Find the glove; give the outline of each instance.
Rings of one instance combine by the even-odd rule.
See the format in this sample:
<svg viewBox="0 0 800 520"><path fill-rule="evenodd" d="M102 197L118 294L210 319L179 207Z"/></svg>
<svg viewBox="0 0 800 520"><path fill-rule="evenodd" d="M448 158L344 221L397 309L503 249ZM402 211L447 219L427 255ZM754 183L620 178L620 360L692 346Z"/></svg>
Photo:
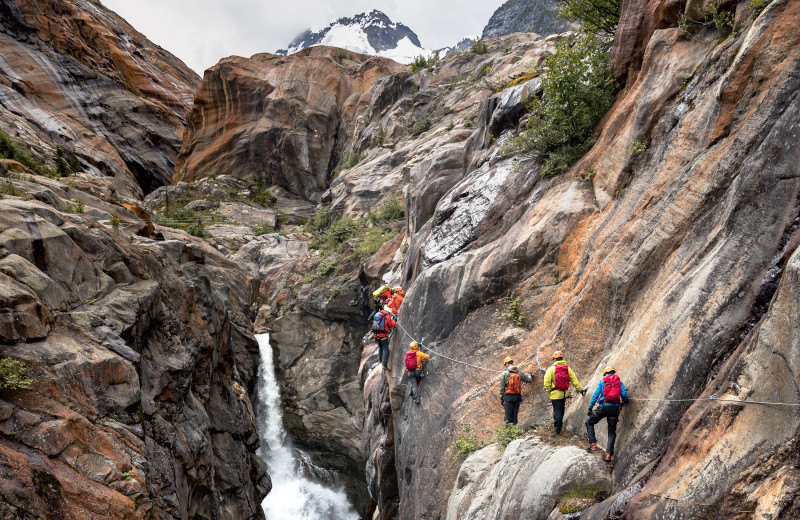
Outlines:
<svg viewBox="0 0 800 520"><path fill-rule="evenodd" d="M591 408L587 410L587 416L591 416L593 412Z"/></svg>
<svg viewBox="0 0 800 520"><path fill-rule="evenodd" d="M501 406L504 406L504 399L505 398L501 397Z"/></svg>
<svg viewBox="0 0 800 520"><path fill-rule="evenodd" d="M585 396L586 392L586 389L584 389L580 391L581 395L584 396Z"/></svg>

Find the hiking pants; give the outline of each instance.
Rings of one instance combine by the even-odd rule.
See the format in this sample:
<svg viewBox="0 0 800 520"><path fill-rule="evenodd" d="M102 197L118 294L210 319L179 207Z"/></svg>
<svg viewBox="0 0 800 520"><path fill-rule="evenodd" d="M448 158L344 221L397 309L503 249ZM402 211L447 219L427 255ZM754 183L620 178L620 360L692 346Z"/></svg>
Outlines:
<svg viewBox="0 0 800 520"><path fill-rule="evenodd" d="M613 455L616 436L616 429L619 417L619 406L611 406L598 407L585 422L588 435L588 441L595 444L596 440L594 425L601 421L603 418L607 418L608 436L608 443L606 451Z"/></svg>
<svg viewBox="0 0 800 520"><path fill-rule="evenodd" d="M521 394L504 394L505 423L517 424L518 420L518 413L521 401Z"/></svg>
<svg viewBox="0 0 800 520"><path fill-rule="evenodd" d="M562 429L566 398L561 399L551 399L551 403L553 408L554 430L556 434L560 434Z"/></svg>
<svg viewBox="0 0 800 520"><path fill-rule="evenodd" d="M415 399L419 399L420 395L420 391L419 390L423 376L423 370L416 370L414 371L408 371L410 392L411 397Z"/></svg>
<svg viewBox="0 0 800 520"><path fill-rule="evenodd" d="M378 358L384 367L388 366L389 352L389 337L379 338L376 337L376 342L378 345Z"/></svg>

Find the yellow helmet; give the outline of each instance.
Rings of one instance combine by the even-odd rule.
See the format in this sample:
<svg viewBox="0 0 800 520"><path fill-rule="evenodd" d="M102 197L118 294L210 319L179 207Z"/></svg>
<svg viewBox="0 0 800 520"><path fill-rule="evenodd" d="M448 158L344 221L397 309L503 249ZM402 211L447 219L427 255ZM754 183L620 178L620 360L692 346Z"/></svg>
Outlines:
<svg viewBox="0 0 800 520"><path fill-rule="evenodd" d="M399 286L398 286L394 288L394 292L397 293L398 293L402 296L404 296L404 290Z"/></svg>
<svg viewBox="0 0 800 520"><path fill-rule="evenodd" d="M513 359L510 357L506 357L503 361L504 366L506 364L513 363Z"/></svg>
<svg viewBox="0 0 800 520"><path fill-rule="evenodd" d="M415 351L419 349L419 345L418 344L416 341L412 341L409 345L409 348L413 351Z"/></svg>
<svg viewBox="0 0 800 520"><path fill-rule="evenodd" d="M563 354L562 351L558 350L558 351L553 352L552 357L554 359L559 358L563 358Z"/></svg>
<svg viewBox="0 0 800 520"><path fill-rule="evenodd" d="M603 372L603 376L611 372L615 372L616 370L614 366L612 365L610 365L606 367Z"/></svg>

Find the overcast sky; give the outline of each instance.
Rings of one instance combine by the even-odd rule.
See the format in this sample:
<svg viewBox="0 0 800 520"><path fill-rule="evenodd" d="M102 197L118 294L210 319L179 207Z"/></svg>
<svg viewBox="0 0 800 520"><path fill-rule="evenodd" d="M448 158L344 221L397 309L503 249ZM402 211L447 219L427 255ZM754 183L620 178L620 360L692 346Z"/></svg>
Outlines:
<svg viewBox="0 0 800 520"><path fill-rule="evenodd" d="M224 57L235 55L248 57L259 52L273 52L280 48L285 48L292 39L308 27L317 28L325 26L333 19L376 9L383 11L392 21L404 23L417 34L423 47L433 49L451 45L465 37L479 34L494 12L505 0L219 0L101 0L105 6L116 12L152 41L171 52L200 74Z"/></svg>

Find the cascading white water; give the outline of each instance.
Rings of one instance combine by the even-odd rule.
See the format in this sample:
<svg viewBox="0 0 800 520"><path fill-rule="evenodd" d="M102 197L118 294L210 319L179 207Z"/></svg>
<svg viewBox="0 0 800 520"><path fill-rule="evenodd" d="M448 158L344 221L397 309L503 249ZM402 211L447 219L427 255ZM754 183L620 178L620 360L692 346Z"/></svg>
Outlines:
<svg viewBox="0 0 800 520"><path fill-rule="evenodd" d="M323 483L313 481L306 475L332 475L325 470L313 466L306 454L292 447L291 440L284 429L279 387L275 375L272 349L269 343L269 334L256 335L260 350L261 362L259 369L257 420L261 445L259 455L266 460L273 487L261 504L267 520L358 520L358 516L341 488L333 488Z"/></svg>

